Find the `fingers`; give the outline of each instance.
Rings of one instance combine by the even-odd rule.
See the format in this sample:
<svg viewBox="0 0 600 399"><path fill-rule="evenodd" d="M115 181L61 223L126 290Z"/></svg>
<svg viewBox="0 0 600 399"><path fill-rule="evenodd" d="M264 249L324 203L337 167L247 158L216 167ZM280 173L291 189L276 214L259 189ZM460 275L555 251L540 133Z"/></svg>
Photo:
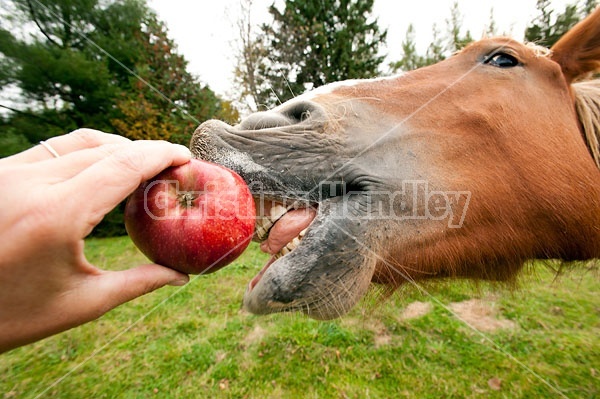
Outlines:
<svg viewBox="0 0 600 399"><path fill-rule="evenodd" d="M100 275L95 277L96 281L93 283L97 289L93 296L98 302L97 309L101 309L102 313L145 294L153 291L166 285L179 286L185 285L189 280L188 276L174 270L155 264L150 264L127 270L112 272L105 272Z"/></svg>
<svg viewBox="0 0 600 399"><path fill-rule="evenodd" d="M84 149L94 148L100 146L108 144L122 144L131 142L130 140L122 136L105 133L97 130L89 129L78 129L68 134L51 138L46 142L61 156ZM41 145L38 145L28 150L0 161L3 163L29 163L53 159L54 156L48 149Z"/></svg>
<svg viewBox="0 0 600 399"><path fill-rule="evenodd" d="M144 181L156 175L163 170L170 166L179 165L189 161L191 157L190 150L183 146L160 141L136 141L128 144L104 158L94 163L61 185L64 198L73 198L76 202L76 206L81 209L80 216L91 218L86 221L93 224L100 221L102 217L122 201Z"/></svg>
<svg viewBox="0 0 600 399"><path fill-rule="evenodd" d="M75 151L56 159L51 159L27 165L28 169L35 175L42 179L51 183L64 181L69 179L76 175L95 163L98 162L123 149L123 144L106 144L97 147ZM126 143L131 145L131 142Z"/></svg>

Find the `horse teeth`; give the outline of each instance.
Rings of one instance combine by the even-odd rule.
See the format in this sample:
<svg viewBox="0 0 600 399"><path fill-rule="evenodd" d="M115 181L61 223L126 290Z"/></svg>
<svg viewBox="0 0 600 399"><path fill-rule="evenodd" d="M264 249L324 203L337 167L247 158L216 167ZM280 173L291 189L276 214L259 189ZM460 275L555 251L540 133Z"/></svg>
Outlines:
<svg viewBox="0 0 600 399"><path fill-rule="evenodd" d="M259 239L262 239L267 236L266 235L267 231L262 227L264 226L257 226L256 229L256 234Z"/></svg>
<svg viewBox="0 0 600 399"><path fill-rule="evenodd" d="M273 224L271 220L267 217L259 217L256 219L255 228L257 237L262 240L268 236L268 232L270 228L271 228Z"/></svg>
<svg viewBox="0 0 600 399"><path fill-rule="evenodd" d="M256 225L256 232L257 236L261 239L266 237L268 234L269 229L270 227L268 224L260 223Z"/></svg>
<svg viewBox="0 0 600 399"><path fill-rule="evenodd" d="M293 240L288 243L275 255L275 259L277 259L288 254L297 248L301 242L301 236L299 235L299 236L294 238Z"/></svg>
<svg viewBox="0 0 600 399"><path fill-rule="evenodd" d="M308 228L303 229L299 234L299 237L303 237L306 233Z"/></svg>
<svg viewBox="0 0 600 399"><path fill-rule="evenodd" d="M261 227L267 230L272 226L272 223L270 219L266 217L259 217L261 218L257 218L257 222L256 223L257 227Z"/></svg>
<svg viewBox="0 0 600 399"><path fill-rule="evenodd" d="M287 214L287 209L283 206L278 204L271 207L270 212L270 220L275 221L282 217L286 212Z"/></svg>

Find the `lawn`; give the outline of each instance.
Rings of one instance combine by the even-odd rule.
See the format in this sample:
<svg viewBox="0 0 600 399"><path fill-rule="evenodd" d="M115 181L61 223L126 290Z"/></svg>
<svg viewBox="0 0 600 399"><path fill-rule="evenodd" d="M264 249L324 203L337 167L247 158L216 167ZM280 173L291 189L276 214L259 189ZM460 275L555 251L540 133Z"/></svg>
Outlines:
<svg viewBox="0 0 600 399"><path fill-rule="evenodd" d="M419 288L408 285L383 302L376 289L347 316L331 322L318 322L294 313L255 317L239 309L245 286L266 259L253 244L235 263L215 274L193 278L186 287L167 287L115 309L97 321L0 356L0 398L342 398L600 398L600 274L596 265L584 265L557 278L547 267L538 265L524 275L517 289L464 282L438 283ZM145 261L127 237L108 239L89 239L86 244L87 257L96 265L109 269L127 268Z"/></svg>

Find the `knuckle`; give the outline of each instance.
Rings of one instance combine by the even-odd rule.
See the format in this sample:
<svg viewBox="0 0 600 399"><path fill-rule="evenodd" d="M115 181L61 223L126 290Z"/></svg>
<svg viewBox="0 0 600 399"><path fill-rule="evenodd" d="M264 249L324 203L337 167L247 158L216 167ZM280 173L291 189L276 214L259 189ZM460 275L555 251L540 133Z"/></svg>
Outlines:
<svg viewBox="0 0 600 399"><path fill-rule="evenodd" d="M84 147L94 147L102 144L102 136L105 134L96 130L85 128L80 128L70 133L71 136L77 140L83 143Z"/></svg>
<svg viewBox="0 0 600 399"><path fill-rule="evenodd" d="M140 151L136 151L131 149L123 149L125 150L118 151L112 154L113 161L119 169L132 173L137 174L141 174L141 172L145 163L146 157L144 153Z"/></svg>

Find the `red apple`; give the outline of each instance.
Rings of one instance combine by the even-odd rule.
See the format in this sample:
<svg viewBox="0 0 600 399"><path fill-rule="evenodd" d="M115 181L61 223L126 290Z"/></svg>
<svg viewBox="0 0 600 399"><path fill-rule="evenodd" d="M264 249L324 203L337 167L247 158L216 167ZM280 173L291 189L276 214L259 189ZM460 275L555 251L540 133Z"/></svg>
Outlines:
<svg viewBox="0 0 600 399"><path fill-rule="evenodd" d="M232 262L245 250L253 236L255 220L255 207L249 188L240 176L225 167L196 159L183 165L169 168L140 186L128 199L125 210L125 226L133 242L151 261L188 274L211 273Z"/></svg>

